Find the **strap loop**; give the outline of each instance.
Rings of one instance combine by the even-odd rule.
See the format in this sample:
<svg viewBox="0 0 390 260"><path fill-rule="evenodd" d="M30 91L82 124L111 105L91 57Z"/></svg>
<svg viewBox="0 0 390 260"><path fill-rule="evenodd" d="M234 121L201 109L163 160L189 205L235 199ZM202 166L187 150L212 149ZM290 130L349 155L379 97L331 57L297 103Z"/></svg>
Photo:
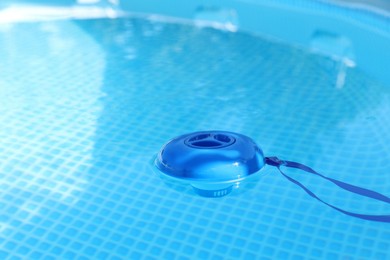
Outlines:
<svg viewBox="0 0 390 260"><path fill-rule="evenodd" d="M281 160L276 157L266 157L265 160L266 164L277 167L280 172L286 179L302 188L307 194L321 202L326 205L344 214L354 217L362 219L374 221L385 222L390 223L390 215L372 215L360 214L347 211L330 204L324 201L318 197L311 191L298 181L286 175L280 168L282 166L299 169L313 174L329 181L333 183L339 187L350 192L376 200L382 201L386 203L390 204L390 198L381 194L377 192L356 186L343 182L327 177L315 171L311 168L305 165L296 162Z"/></svg>

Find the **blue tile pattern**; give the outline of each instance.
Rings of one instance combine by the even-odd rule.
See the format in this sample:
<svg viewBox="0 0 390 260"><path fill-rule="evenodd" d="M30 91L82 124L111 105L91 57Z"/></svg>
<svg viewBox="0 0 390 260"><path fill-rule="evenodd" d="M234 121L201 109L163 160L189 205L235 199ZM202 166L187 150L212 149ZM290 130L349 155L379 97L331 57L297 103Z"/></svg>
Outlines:
<svg viewBox="0 0 390 260"><path fill-rule="evenodd" d="M241 193L216 199L204 198L169 188L154 174L151 159L165 141L180 134L204 129L220 129L242 133L255 139L267 154L307 164L328 176L375 190L389 195L390 179L388 172L390 165L390 89L365 75L359 68L348 68L345 85L341 89L334 87L340 64L327 58L248 34L223 32L212 29L126 18L114 20L57 21L0 25L0 98L0 259L252 259L259 258L282 259L346 259L350 258L389 259L390 232L387 224L367 222L342 215L317 203L296 186L291 185L272 168L267 168L255 187ZM339 206L355 211L382 214L389 213L389 207L343 193L329 183L295 170L287 170L289 174L303 182L323 198Z"/></svg>

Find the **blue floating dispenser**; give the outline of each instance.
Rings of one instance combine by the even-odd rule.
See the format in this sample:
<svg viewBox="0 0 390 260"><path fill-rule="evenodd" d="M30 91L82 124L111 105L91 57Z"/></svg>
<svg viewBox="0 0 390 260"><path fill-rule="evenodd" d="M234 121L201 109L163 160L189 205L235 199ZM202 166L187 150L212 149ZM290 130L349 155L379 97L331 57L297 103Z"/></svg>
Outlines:
<svg viewBox="0 0 390 260"><path fill-rule="evenodd" d="M155 160L155 165L164 177L175 181L191 185L196 193L205 197L221 197L228 194L243 181L250 176L260 171L265 166L265 160L263 152L252 139L244 135L231 132L221 131L203 131L183 135L173 139L163 146Z"/></svg>

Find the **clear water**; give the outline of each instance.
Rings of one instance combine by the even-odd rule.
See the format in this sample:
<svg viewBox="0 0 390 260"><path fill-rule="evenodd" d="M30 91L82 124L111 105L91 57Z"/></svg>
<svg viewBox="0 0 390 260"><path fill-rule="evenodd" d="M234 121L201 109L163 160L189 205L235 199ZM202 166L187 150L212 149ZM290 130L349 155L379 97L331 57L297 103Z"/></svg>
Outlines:
<svg viewBox="0 0 390 260"><path fill-rule="evenodd" d="M317 203L296 186L286 181L275 169L267 168L257 186L243 193L216 199L204 198L170 189L153 173L151 159L165 142L178 135L198 130L217 129L237 132L253 137L268 156L273 155L307 164L325 175L390 195L390 117L390 88L368 77L359 67L343 68L337 61L286 45L241 32L233 33L181 24L164 23L132 18L75 21L69 20L0 25L0 259L105 259L249 259L266 257L276 259L314 258L339 259L389 259L390 232L388 224L370 222L348 217ZM362 213L385 214L390 212L388 206L346 194L330 184L302 172L289 170L287 172L307 185L325 200L347 209ZM336 83L341 68L347 70L343 86Z"/></svg>

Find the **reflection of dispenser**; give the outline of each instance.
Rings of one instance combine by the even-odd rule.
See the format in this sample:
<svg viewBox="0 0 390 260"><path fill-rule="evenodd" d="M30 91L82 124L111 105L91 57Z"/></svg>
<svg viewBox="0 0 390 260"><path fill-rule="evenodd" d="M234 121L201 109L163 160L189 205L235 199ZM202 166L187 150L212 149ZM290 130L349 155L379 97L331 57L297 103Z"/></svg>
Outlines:
<svg viewBox="0 0 390 260"><path fill-rule="evenodd" d="M355 56L353 51L353 47L351 41L347 37L329 32L325 31L318 30L313 33L311 39L310 46L313 51L323 55L328 56L332 59L338 64L337 71L336 84L336 88L342 88L344 85L348 67L349 68L355 67Z"/></svg>

